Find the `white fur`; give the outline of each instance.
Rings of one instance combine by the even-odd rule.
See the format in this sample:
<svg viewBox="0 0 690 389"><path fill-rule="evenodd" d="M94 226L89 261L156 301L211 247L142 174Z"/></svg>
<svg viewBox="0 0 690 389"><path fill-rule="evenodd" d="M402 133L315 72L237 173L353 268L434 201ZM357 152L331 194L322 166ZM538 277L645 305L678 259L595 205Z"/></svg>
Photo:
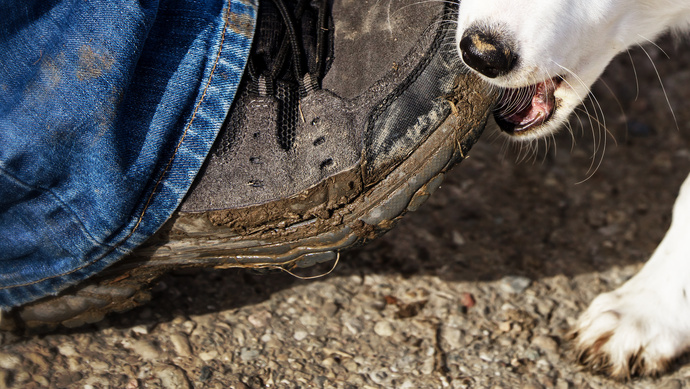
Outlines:
<svg viewBox="0 0 690 389"><path fill-rule="evenodd" d="M690 26L690 1L686 0L460 0L457 36L458 43L466 29L477 26L489 29L499 29L510 35L516 46L516 53L519 57L518 64L509 74L492 79L483 78L495 86L513 88L527 86L559 76L565 80L554 94L557 101L557 108L551 120L533 130L513 135L529 140L545 136L558 129L567 119L571 113L589 93L590 88L614 56L632 46L650 41L669 29L683 29Z"/></svg>
<svg viewBox="0 0 690 389"><path fill-rule="evenodd" d="M515 88L532 85L561 75L565 80L554 93L557 103L552 118L543 124L524 133L513 134L517 139L530 140L550 134L561 126L572 112L589 93L590 88L614 56L632 46L650 41L669 29L687 29L690 25L690 0L462 0L460 4L457 36L459 42L466 28L481 28L498 30L510 37L519 57L516 67L507 74L493 79L483 78L488 82L499 87ZM649 261L637 275L615 291L598 296L580 319L575 329L577 346L585 363L619 377L626 377L632 373L653 374L663 370L671 360L690 348L690 217L690 175L682 189L674 208L673 223L666 236Z"/></svg>

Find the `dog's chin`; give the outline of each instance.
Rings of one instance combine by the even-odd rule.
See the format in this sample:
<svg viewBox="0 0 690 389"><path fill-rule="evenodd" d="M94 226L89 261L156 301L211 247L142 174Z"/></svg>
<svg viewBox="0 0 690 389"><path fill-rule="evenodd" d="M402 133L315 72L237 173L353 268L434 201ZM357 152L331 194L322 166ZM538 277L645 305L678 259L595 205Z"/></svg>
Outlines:
<svg viewBox="0 0 690 389"><path fill-rule="evenodd" d="M562 87L563 80L560 76L539 83L519 88L506 88L502 90L499 100L493 112L494 118L500 129L511 138L521 141L528 141L546 136L557 130L567 117L567 109L563 109L560 99L556 97L556 91Z"/></svg>

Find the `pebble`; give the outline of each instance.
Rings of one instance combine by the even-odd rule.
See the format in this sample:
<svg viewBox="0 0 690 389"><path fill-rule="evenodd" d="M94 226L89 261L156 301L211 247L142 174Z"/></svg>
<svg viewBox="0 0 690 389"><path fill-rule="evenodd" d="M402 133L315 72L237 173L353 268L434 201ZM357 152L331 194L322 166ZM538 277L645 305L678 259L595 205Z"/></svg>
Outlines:
<svg viewBox="0 0 690 389"><path fill-rule="evenodd" d="M457 349L461 347L463 343L462 331L460 329L451 327L444 327L442 334L442 338L446 343L449 349L452 350Z"/></svg>
<svg viewBox="0 0 690 389"><path fill-rule="evenodd" d="M458 231L453 229L452 234L452 240L454 244L458 246L462 246L466 244L466 240L462 234Z"/></svg>
<svg viewBox="0 0 690 389"><path fill-rule="evenodd" d="M10 354L8 353L0 352L0 368L11 370L17 368L22 363L22 359L17 355Z"/></svg>
<svg viewBox="0 0 690 389"><path fill-rule="evenodd" d="M143 325L137 325L139 326L132 327L131 330L134 334L141 335L145 335L149 333L147 326Z"/></svg>
<svg viewBox="0 0 690 389"><path fill-rule="evenodd" d="M305 326L310 326L314 327L319 325L320 324L320 320L315 315L309 314L305 314L300 317L300 322Z"/></svg>
<svg viewBox="0 0 690 389"><path fill-rule="evenodd" d="M266 326L272 317L271 313L267 311L260 311L247 317L248 322L257 328L261 328Z"/></svg>
<svg viewBox="0 0 690 389"><path fill-rule="evenodd" d="M390 322L386 321L380 321L375 324L374 328L374 332L378 335L384 337L388 337L393 335L394 334L394 330Z"/></svg>
<svg viewBox="0 0 690 389"><path fill-rule="evenodd" d="M482 360L486 362L493 362L494 359L493 356L492 356L485 352L480 352L479 357Z"/></svg>
<svg viewBox="0 0 690 389"><path fill-rule="evenodd" d="M255 349L246 348L242 348L240 351L240 357L244 363L252 361L258 357L260 355L260 351Z"/></svg>
<svg viewBox="0 0 690 389"><path fill-rule="evenodd" d="M518 294L522 294L530 285L532 281L528 278L523 276L507 276L500 280L500 285L503 290L509 293Z"/></svg>
<svg viewBox="0 0 690 389"><path fill-rule="evenodd" d="M202 352L198 355L201 360L205 362L210 362L208 361L214 360L219 356L218 351L214 350L203 352Z"/></svg>
<svg viewBox="0 0 690 389"><path fill-rule="evenodd" d="M196 323L190 320L189 320L182 322L182 327L184 332L188 335L192 335L191 334L194 330L196 327Z"/></svg>
<svg viewBox="0 0 690 389"><path fill-rule="evenodd" d="M50 386L50 382L46 377L38 375L35 375L31 378L33 378L34 382L38 383L41 387L48 387Z"/></svg>
<svg viewBox="0 0 690 389"><path fill-rule="evenodd" d="M157 360L160 356L160 350L157 346L150 342L146 340L137 340L131 344L132 351L139 355L142 359L150 361Z"/></svg>
<svg viewBox="0 0 690 389"><path fill-rule="evenodd" d="M364 327L362 323L359 319L355 318L350 318L352 319L345 320L343 323L344 325L352 335L356 335L362 331Z"/></svg>
<svg viewBox="0 0 690 389"><path fill-rule="evenodd" d="M321 309L324 316L328 318L332 317L336 314L338 310L338 306L333 301L329 301L325 303L324 304Z"/></svg>
<svg viewBox="0 0 690 389"><path fill-rule="evenodd" d="M170 335L170 340L172 344L176 354L181 357L190 357L192 354L192 349L188 337L184 333L178 332Z"/></svg>
<svg viewBox="0 0 690 389"><path fill-rule="evenodd" d="M465 307L465 308L469 308L473 307L476 303L474 296L470 293L464 292L466 293L462 293L460 301L461 305Z"/></svg>
<svg viewBox="0 0 690 389"><path fill-rule="evenodd" d="M44 370L48 369L50 365L43 356L37 353L26 353L25 357L40 368Z"/></svg>
<svg viewBox="0 0 690 389"><path fill-rule="evenodd" d="M301 330L297 330L296 332L295 330L293 337L295 340L300 341L304 340L309 335L307 331Z"/></svg>
<svg viewBox="0 0 690 389"><path fill-rule="evenodd" d="M66 357L72 357L77 355L78 354L76 350L74 345L69 343L65 343L63 344L59 344L57 347L60 354Z"/></svg>
<svg viewBox="0 0 690 389"><path fill-rule="evenodd" d="M541 350L550 353L556 353L558 350L558 343L552 337L548 336L541 335L536 337L532 340L532 344Z"/></svg>
<svg viewBox="0 0 690 389"><path fill-rule="evenodd" d="M177 367L169 365L164 365L159 367L154 368L153 373L161 382L161 386L166 389L183 389L192 388L183 370Z"/></svg>
<svg viewBox="0 0 690 389"><path fill-rule="evenodd" d="M89 361L89 366L95 371L106 371L110 366L109 364L101 360L91 360L93 361Z"/></svg>

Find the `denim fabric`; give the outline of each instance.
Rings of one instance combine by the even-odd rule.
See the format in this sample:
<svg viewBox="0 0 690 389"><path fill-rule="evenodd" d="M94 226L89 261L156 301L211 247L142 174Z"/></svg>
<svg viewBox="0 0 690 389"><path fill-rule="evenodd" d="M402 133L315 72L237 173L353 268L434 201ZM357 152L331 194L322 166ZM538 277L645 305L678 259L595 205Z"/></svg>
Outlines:
<svg viewBox="0 0 690 389"><path fill-rule="evenodd" d="M133 250L160 228L181 202L206 157L228 111L243 72L254 30L258 0L0 0L0 203L0 307L8 308L56 293L95 274Z"/></svg>

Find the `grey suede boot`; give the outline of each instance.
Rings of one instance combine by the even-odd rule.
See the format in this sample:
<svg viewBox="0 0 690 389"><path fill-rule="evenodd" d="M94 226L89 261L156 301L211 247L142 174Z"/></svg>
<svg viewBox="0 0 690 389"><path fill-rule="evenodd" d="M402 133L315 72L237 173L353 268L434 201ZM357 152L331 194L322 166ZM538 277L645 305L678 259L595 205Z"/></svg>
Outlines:
<svg viewBox="0 0 690 389"><path fill-rule="evenodd" d="M454 29L457 5L446 2L397 1L393 3L355 0L265 0L261 3L254 46L240 90L214 147L187 198L170 221L141 247L100 275L57 296L38 301L3 314L2 325L5 329L62 325L71 327L100 320L107 312L127 310L148 300L151 282L168 270L193 267L293 269L336 259L339 251L364 243L388 231L408 211L415 211L438 187L449 168L463 160L482 131L493 101L476 78L464 71L455 48Z"/></svg>

